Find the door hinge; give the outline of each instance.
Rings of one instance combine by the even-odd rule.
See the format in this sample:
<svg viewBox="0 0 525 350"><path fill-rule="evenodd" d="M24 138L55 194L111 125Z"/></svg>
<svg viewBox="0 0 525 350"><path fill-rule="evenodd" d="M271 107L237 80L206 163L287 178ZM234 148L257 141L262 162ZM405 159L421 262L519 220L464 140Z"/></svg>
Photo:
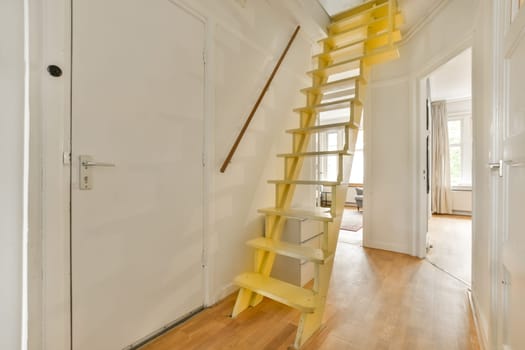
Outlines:
<svg viewBox="0 0 525 350"><path fill-rule="evenodd" d="M203 63L206 64L206 51L204 50L203 49L202 54Z"/></svg>
<svg viewBox="0 0 525 350"><path fill-rule="evenodd" d="M201 157L202 167L205 167L206 165L206 161L204 152L203 154L202 152Z"/></svg>
<svg viewBox="0 0 525 350"><path fill-rule="evenodd" d="M70 165L71 163L71 153L69 152L63 152L63 164L66 165Z"/></svg>

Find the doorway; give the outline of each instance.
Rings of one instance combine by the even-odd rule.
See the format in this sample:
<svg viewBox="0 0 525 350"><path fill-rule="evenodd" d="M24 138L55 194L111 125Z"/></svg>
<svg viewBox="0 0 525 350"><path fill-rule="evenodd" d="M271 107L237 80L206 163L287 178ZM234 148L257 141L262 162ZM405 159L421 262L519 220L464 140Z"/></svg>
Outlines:
<svg viewBox="0 0 525 350"><path fill-rule="evenodd" d="M73 350L130 348L202 307L204 299L204 275L202 266L204 207L203 179L204 123L204 64L205 22L185 9L171 2L73 0L72 15L71 148L71 346Z"/></svg>
<svg viewBox="0 0 525 350"><path fill-rule="evenodd" d="M471 280L472 231L471 219L472 211L472 98L471 80L472 50L468 48L433 71L426 77L427 101L426 131L427 185L427 208L426 219L428 224L427 247L427 260L470 286Z"/></svg>

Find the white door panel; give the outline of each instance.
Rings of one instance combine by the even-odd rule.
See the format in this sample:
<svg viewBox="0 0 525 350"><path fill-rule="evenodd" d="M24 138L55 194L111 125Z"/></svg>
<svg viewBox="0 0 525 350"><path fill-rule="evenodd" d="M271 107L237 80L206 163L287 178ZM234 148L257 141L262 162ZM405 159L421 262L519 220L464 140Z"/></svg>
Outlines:
<svg viewBox="0 0 525 350"><path fill-rule="evenodd" d="M516 350L525 348L525 335L523 331L525 324L525 257L525 134L525 39L522 34L512 45L512 51L506 52L507 82L508 86L507 111L507 116L504 122L503 136L504 182L502 198L503 220L502 255L502 294L501 307L502 329L501 333L502 343L498 344L499 348ZM524 13L520 13L522 21L517 21L512 25L525 28L523 19ZM512 38L516 28L512 28L506 39Z"/></svg>
<svg viewBox="0 0 525 350"><path fill-rule="evenodd" d="M205 28L202 22L169 1L117 0L73 0L72 87L72 326L73 350L107 350L122 349L203 305L202 241L203 221L203 169L202 165L204 118L203 108L204 74L203 57ZM79 155L91 155L94 161L114 163L116 167L91 167L92 190L79 190Z"/></svg>

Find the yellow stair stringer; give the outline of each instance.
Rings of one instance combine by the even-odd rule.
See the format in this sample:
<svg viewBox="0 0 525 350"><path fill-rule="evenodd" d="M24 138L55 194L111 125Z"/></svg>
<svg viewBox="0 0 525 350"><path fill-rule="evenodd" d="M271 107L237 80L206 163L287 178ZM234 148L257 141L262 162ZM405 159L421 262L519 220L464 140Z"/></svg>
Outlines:
<svg viewBox="0 0 525 350"><path fill-rule="evenodd" d="M235 317L249 306L255 306L262 301L262 296L245 288L241 288L232 312L232 317ZM281 239L286 218L282 216L274 215L269 215L266 217L265 236L278 241ZM276 254L272 252L263 251L258 249L255 254L255 271L261 273L266 276L269 276L275 260ZM291 185L277 186L276 195L276 208L287 209L290 207L296 185L290 184ZM300 157L285 159L285 180L297 180L302 168L304 158ZM301 153L307 151L311 137L307 134L304 134L294 139L293 150L294 153ZM315 125L316 121L316 113L312 111L301 112L300 121L300 127L311 127ZM321 101L322 97L320 94L317 98L311 99L307 102L307 106L311 107L317 104ZM326 82L326 78L320 79L315 77L313 87L319 86Z"/></svg>
<svg viewBox="0 0 525 350"><path fill-rule="evenodd" d="M256 277L243 275L236 280L240 288L231 316L235 317L249 306L255 306L263 299L262 294L302 311L294 345L297 350L320 328L322 323L337 244L340 226L348 187L347 182L353 158L347 154L354 149L357 133L360 123L365 97L366 83L369 79L371 66L399 57L395 43L400 40L400 34L396 27L396 20L400 15L397 9L396 0L372 0L362 5L359 11L350 10L344 16L336 16L336 21L344 21L345 25L339 26L343 30L353 23L352 16L358 16L365 10L366 15L359 18L359 26L368 19L372 23L377 22L379 16L384 16L384 8L388 6L388 29L379 35L373 28L369 27L367 39L358 43L362 50L361 55L354 50L342 50L330 44L331 40L323 40L323 52L317 59L318 68L312 76L312 87L306 89L307 103L305 108L300 108L300 130L314 127L317 122L317 113L315 106L320 105L325 91L331 89L332 83L328 83L330 75L335 73L331 66L349 60L359 59L359 72L355 79L353 88L347 88L354 91L354 99L349 103L350 120L345 129L345 145L339 156L339 168L337 181L332 187L331 220L324 220L324 229L320 247L326 255L332 257L322 261L314 262L315 274L313 290L305 294L299 292L307 290L296 287L287 287L285 282L279 282L269 278L276 256L276 250L267 250L256 246L254 262ZM276 187L275 210L266 211L265 237L278 243L281 239L286 219L282 211L290 208L297 184L305 156L301 154L307 152L311 136L308 132L293 134L293 152L284 158L285 164L284 181L274 182ZM334 24L330 25L329 37L338 34L338 26ZM276 288L287 289L285 294L276 295ZM300 294L300 299L287 300L294 296ZM256 285L250 285L250 279L258 281ZM270 286L271 292L265 289L265 282ZM381 10L373 11L374 7L381 7ZM301 249L294 249L294 255ZM352 42L344 44L352 47ZM282 248L278 254L284 254Z"/></svg>

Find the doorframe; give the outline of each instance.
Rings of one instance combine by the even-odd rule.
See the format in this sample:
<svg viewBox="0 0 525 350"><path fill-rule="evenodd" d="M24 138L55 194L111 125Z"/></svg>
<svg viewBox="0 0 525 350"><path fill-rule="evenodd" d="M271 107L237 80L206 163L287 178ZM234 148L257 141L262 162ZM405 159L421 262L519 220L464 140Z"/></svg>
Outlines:
<svg viewBox="0 0 525 350"><path fill-rule="evenodd" d="M30 60L39 66L38 76L31 80L32 133L31 139L41 144L32 148L33 156L41 162L41 168L36 166L30 169L30 175L40 179L37 193L30 198L34 213L40 213L42 219L39 226L30 230L30 236L39 236L42 259L32 267L34 271L39 271L42 279L41 302L30 305L29 314L40 315L40 322L34 321L35 327L40 323L39 340L34 340L36 349L41 344L43 350L71 350L71 239L70 205L71 199L71 178L76 172L70 166L71 140L71 94L72 0L29 0L29 10L32 15L29 21L31 49ZM209 203L213 202L213 135L214 125L213 68L211 64L213 57L213 24L207 17L183 0L168 0L173 4L203 22L205 31L203 56L204 62L204 87L203 194L203 245L202 249L203 285L204 290L202 301L204 306L211 305L214 301L211 292L214 271L209 267L215 264L209 264L213 211ZM62 67L63 75L57 78L48 76L46 68L50 63Z"/></svg>
<svg viewBox="0 0 525 350"><path fill-rule="evenodd" d="M426 178L431 174L424 174L426 171L426 99L427 95L426 88L426 80L431 73L467 49L473 47L473 34L471 31L462 42L455 47L434 60L419 71L416 75L416 119L415 123L416 137L416 166L415 203L416 213L415 224L416 230L413 245L415 249L415 255L421 258L426 258L427 229L428 217L427 206L428 196ZM472 144L472 151L474 154L475 144ZM471 191L474 196L474 183ZM473 217L475 212L472 212Z"/></svg>

